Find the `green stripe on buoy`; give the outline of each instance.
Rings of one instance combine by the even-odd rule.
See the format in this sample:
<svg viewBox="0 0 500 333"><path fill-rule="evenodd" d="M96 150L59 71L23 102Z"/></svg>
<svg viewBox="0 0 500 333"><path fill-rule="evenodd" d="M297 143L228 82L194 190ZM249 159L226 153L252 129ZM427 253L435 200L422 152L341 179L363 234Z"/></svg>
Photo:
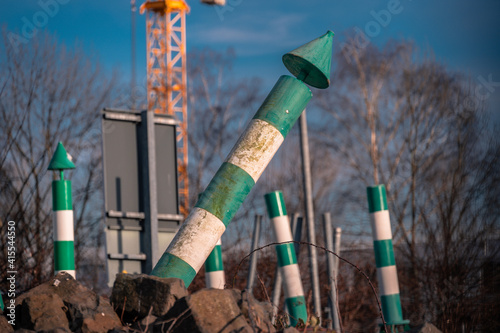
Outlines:
<svg viewBox="0 0 500 333"><path fill-rule="evenodd" d="M284 244L280 244L276 245L276 250L278 258L278 265L281 267L288 265L295 264L297 264L297 260L293 243L288 243Z"/></svg>
<svg viewBox="0 0 500 333"><path fill-rule="evenodd" d="M379 211L388 210L386 192L385 185L377 185L375 186L367 187L367 194L369 210L369 213L371 213Z"/></svg>
<svg viewBox="0 0 500 333"><path fill-rule="evenodd" d="M172 254L165 252L160 259L151 273L151 275L163 278L179 278L183 280L186 287L190 285L191 281L195 278L196 272L190 265L183 260Z"/></svg>
<svg viewBox="0 0 500 333"><path fill-rule="evenodd" d="M287 214L286 207L284 204L284 200L283 195L281 191L275 191L265 194L264 196L269 216L271 219L275 217L288 215Z"/></svg>
<svg viewBox="0 0 500 333"><path fill-rule="evenodd" d="M71 181L69 180L57 180L52 182L53 209L53 211L66 210L73 210L72 204Z"/></svg>
<svg viewBox="0 0 500 333"><path fill-rule="evenodd" d="M395 265L395 260L393 248L392 239L388 239L386 240L382 240L374 241L374 249L376 265L377 268L382 267Z"/></svg>
<svg viewBox="0 0 500 333"><path fill-rule="evenodd" d="M220 271L223 270L222 254L220 245L216 245L213 250L208 257L205 263L205 268L206 272Z"/></svg>
<svg viewBox="0 0 500 333"><path fill-rule="evenodd" d="M253 119L259 119L268 122L279 130L285 138L305 108L312 96L310 89L301 81L290 76L283 75L279 79L257 112Z"/></svg>
<svg viewBox="0 0 500 333"><path fill-rule="evenodd" d="M400 298L400 294L394 294L390 295L383 295L380 297L383 311L384 317L388 325L389 324L400 324L403 320L401 303Z"/></svg>
<svg viewBox="0 0 500 333"><path fill-rule="evenodd" d="M74 253L74 241L54 241L54 263L55 271L75 270Z"/></svg>
<svg viewBox="0 0 500 333"><path fill-rule="evenodd" d="M196 205L198 207L206 210L220 219L226 227L227 227L255 183L252 177L242 169L230 163L224 162L213 178L206 190L202 193Z"/></svg>
<svg viewBox="0 0 500 333"><path fill-rule="evenodd" d="M286 299L285 301L288 309L290 313L290 323L292 327L294 327L298 324L298 320L301 319L307 319L307 310L305 298L304 296L300 296L296 297L291 297Z"/></svg>

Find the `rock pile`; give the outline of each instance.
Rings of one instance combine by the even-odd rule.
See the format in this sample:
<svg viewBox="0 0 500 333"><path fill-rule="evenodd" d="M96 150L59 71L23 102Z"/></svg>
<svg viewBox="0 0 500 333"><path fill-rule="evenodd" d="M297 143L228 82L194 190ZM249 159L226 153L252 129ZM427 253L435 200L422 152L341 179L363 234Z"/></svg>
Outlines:
<svg viewBox="0 0 500 333"><path fill-rule="evenodd" d="M0 315L0 332L44 332L48 333L77 332L87 333L150 332L194 333L231 332L277 332L271 322L272 308L270 304L257 301L251 294L234 289L217 290L213 289L203 289L189 295L181 279L164 279L146 275L138 275L118 274L109 301L83 286L66 273L60 273L49 281L23 294L16 299L16 312L15 327L11 326L4 315ZM298 332L292 328L287 328L286 333Z"/></svg>
<svg viewBox="0 0 500 333"><path fill-rule="evenodd" d="M201 332L205 333L218 332L277 332L271 322L272 309L270 304L258 302L254 297L246 292L233 289L220 290L216 289L202 289L188 296L182 280L176 279L162 279L145 275L134 275L118 274L114 285L111 300L115 305L117 313L121 313L125 323L132 323L130 329L142 332Z"/></svg>
<svg viewBox="0 0 500 333"><path fill-rule="evenodd" d="M66 273L60 273L47 282L32 289L16 298L15 319L14 327L0 319L0 331L5 332L13 332L14 330L24 332L34 331L39 332L106 332L123 325L108 300L81 285L70 275Z"/></svg>

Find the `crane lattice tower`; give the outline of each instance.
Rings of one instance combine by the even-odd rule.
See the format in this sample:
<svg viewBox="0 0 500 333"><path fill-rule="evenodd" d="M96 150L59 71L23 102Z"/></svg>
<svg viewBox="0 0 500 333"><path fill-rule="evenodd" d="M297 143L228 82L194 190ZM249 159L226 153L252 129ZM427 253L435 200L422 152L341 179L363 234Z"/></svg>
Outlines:
<svg viewBox="0 0 500 333"><path fill-rule="evenodd" d="M147 99L148 109L158 113L173 115L178 122L176 137L177 141L178 176L179 201L180 213L187 217L189 206L189 186L187 170L188 163L187 118L187 84L186 61L186 15L191 8L182 0L164 0L162 1L146 1L141 7L141 13L146 12L147 56Z"/></svg>

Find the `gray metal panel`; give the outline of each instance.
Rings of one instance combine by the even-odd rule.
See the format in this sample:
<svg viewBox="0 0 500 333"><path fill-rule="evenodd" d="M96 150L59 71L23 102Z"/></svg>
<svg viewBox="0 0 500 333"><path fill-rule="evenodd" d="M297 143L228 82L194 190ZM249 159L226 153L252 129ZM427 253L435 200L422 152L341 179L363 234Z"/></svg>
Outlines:
<svg viewBox="0 0 500 333"><path fill-rule="evenodd" d="M143 152L139 147L141 136L145 133L141 130L141 113L122 110L116 110L104 109L102 123L103 135L104 182L105 192L106 230L106 246L109 283L112 284L117 273L125 271L129 273L151 273L144 271L145 250L144 225L143 188L142 166L139 162ZM159 254L163 253L174 236L183 218L178 212L176 141L176 122L172 117L163 115L154 115L155 144L158 198L158 240Z"/></svg>
<svg viewBox="0 0 500 333"><path fill-rule="evenodd" d="M112 129L106 133L103 133L104 159L105 185L105 207L106 211L110 210L136 212L140 212L139 195L139 174L137 148L137 137L136 124L128 121L120 121L103 119L103 127Z"/></svg>
<svg viewBox="0 0 500 333"><path fill-rule="evenodd" d="M176 144L176 130L175 126L156 123L155 128L156 150L156 169L158 182L157 186L158 214L179 214L178 210L177 177Z"/></svg>

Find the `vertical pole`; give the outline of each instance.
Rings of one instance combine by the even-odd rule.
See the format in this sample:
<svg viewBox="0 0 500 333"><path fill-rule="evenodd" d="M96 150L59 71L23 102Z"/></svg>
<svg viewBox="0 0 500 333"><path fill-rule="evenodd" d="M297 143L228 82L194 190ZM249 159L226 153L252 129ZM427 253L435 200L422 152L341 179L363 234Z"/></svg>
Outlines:
<svg viewBox="0 0 500 333"><path fill-rule="evenodd" d="M256 267L258 259L258 252L253 252L250 259L249 270L246 290L247 288L251 294L255 278ZM251 252L258 248L258 246L260 239L260 233L261 227L262 215L256 215L255 217L253 237L251 247Z"/></svg>
<svg viewBox="0 0 500 333"><path fill-rule="evenodd" d="M225 277L222 257L221 244L221 238L219 240L209 256L208 257L205 263L205 279L207 288L224 289L225 283Z"/></svg>
<svg viewBox="0 0 500 333"><path fill-rule="evenodd" d="M300 117L299 125L301 142L302 165L303 175L303 185L305 193L305 204L307 228L308 239L309 243L316 244L313 201L312 196L312 186L310 160L308 138L306 114L306 110L305 109ZM311 287L313 292L314 310L315 315L321 324L321 302L319 286L319 278L316 247L312 246L309 246L311 283Z"/></svg>
<svg viewBox="0 0 500 333"><path fill-rule="evenodd" d="M62 179L52 182L53 209L54 215L54 267L55 275L62 271L66 272L75 278L74 244L74 226L71 187L71 181Z"/></svg>
<svg viewBox="0 0 500 333"><path fill-rule="evenodd" d="M136 7L135 0L131 0L131 88L130 93L131 99L132 109L136 109L136 98L135 94L136 94L135 90L136 82L136 22Z"/></svg>
<svg viewBox="0 0 500 333"><path fill-rule="evenodd" d="M335 248L334 252L340 255L340 251L341 237L342 229L338 227L337 228L335 228L334 248ZM338 257L334 257L334 277L337 282L337 278L339 273L339 263L340 261Z"/></svg>
<svg viewBox="0 0 500 333"><path fill-rule="evenodd" d="M302 235L302 230L303 220L302 215L301 217L299 213L296 213L292 214L291 224L291 228L294 241L295 241L294 246L297 257L298 259L300 252L300 243Z"/></svg>
<svg viewBox="0 0 500 333"><path fill-rule="evenodd" d="M146 255L146 260L143 272L151 272L154 266L159 261L158 226L157 198L156 165L155 132L154 123L154 114L152 110L146 110L141 112L141 126L142 130L141 151L146 153L142 155L142 177L143 181L142 196L145 218L144 222L143 245L143 250Z"/></svg>
<svg viewBox="0 0 500 333"><path fill-rule="evenodd" d="M281 190L265 194L266 204L269 216L273 225L276 241L283 244L276 245L276 249L278 261L278 265L282 273L285 284L286 303L290 316L290 322L292 326L296 326L299 321L307 322L307 312L304 294L298 265L290 226L282 193Z"/></svg>
<svg viewBox="0 0 500 333"><path fill-rule="evenodd" d="M283 279L280 268L278 265L276 268L275 274L274 287L272 295L272 301L273 309L272 324L274 325L280 304L281 292L282 287Z"/></svg>
<svg viewBox="0 0 500 333"><path fill-rule="evenodd" d="M329 306L331 314L332 322L328 323L328 329L334 329L337 333L340 329L338 314L337 286L338 257L337 259L332 253L327 253L327 257L328 277L330 285L330 293L329 298L330 306ZM325 237L325 242L328 250L338 254L338 250L340 237L340 233L338 241L336 237L335 250L334 249L333 233L330 213L324 213L323 216L324 227ZM340 228L336 228L336 232L341 229Z"/></svg>
<svg viewBox="0 0 500 333"><path fill-rule="evenodd" d="M399 286L393 248L391 227L386 195L386 190L384 184L367 187L367 194L374 246L375 257L383 314L387 325L401 325L408 324L409 320L403 320L400 298Z"/></svg>

